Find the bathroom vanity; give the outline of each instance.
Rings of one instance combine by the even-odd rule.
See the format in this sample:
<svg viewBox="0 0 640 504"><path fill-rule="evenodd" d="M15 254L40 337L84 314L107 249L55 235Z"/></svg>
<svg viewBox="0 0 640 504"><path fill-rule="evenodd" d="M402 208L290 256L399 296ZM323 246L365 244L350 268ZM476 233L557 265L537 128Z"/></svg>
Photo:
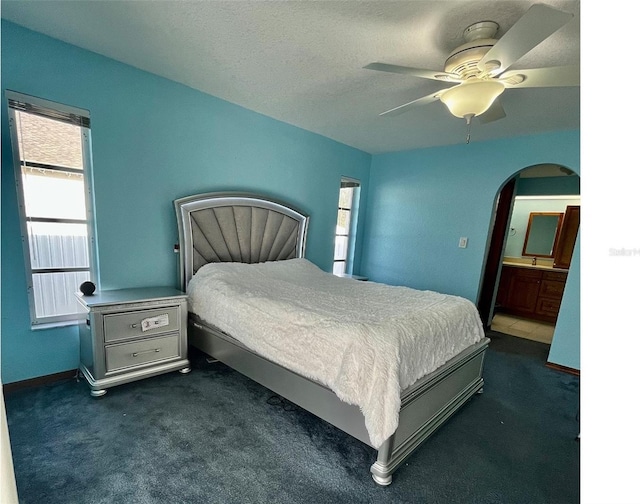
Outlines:
<svg viewBox="0 0 640 504"><path fill-rule="evenodd" d="M566 270L551 267L544 265L532 265L504 262L503 266L496 301L496 311L521 317L554 323L556 322L566 282L567 274Z"/></svg>

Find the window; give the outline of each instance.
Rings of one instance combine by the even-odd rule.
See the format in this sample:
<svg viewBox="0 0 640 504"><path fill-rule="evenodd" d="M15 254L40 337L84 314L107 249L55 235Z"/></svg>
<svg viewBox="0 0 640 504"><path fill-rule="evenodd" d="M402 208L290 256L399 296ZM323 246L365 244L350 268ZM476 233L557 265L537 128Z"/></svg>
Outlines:
<svg viewBox="0 0 640 504"><path fill-rule="evenodd" d="M78 303L74 295L82 282L93 279L94 249L90 223L91 199L89 190L90 162L90 124L88 111L82 110L24 95L7 91L10 125L24 254L27 273L27 283L32 327L77 321L79 317Z"/></svg>
<svg viewBox="0 0 640 504"><path fill-rule="evenodd" d="M360 187L360 182L354 179L342 178L340 187L337 224L336 228L333 269L333 274L340 274L351 273L353 266L353 252L355 244L354 235L355 235Z"/></svg>

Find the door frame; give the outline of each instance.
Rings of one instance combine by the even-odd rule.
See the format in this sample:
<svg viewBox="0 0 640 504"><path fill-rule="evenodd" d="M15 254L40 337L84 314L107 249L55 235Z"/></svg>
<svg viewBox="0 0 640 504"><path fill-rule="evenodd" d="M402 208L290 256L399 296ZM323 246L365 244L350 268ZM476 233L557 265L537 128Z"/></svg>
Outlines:
<svg viewBox="0 0 640 504"><path fill-rule="evenodd" d="M509 224L516 196L516 184L521 173L532 166L522 169L512 175L499 190L494 205L488 240L488 248L484 265L477 306L485 330L490 328L495 306L504 252L506 244ZM572 170L576 175L581 176L576 172Z"/></svg>
<svg viewBox="0 0 640 504"><path fill-rule="evenodd" d="M514 174L503 186L498 195L494 207L493 222L491 227L489 249L487 255L478 303L480 317L485 328L489 328L491 322L501 267L502 259L507 235L507 231L515 198L515 191L518 174Z"/></svg>

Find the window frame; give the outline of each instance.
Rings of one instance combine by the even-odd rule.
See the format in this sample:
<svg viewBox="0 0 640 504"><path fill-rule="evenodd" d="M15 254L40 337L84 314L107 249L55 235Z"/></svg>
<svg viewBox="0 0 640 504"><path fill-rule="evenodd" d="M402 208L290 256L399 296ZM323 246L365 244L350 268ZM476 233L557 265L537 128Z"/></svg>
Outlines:
<svg viewBox="0 0 640 504"><path fill-rule="evenodd" d="M24 261L31 328L36 329L73 325L84 319L84 315L80 310L79 304L77 313L48 316L37 316L34 286L34 275L44 273L55 273L88 271L90 280L98 285L97 272L97 247L96 247L93 197L92 158L90 126L90 112L86 110L20 93L6 89L5 94L7 104L18 209ZM27 217L22 170L23 166L69 173L82 173L84 189L86 219L50 218L35 218ZM37 163L21 160L20 142L16 116L17 112L29 113L80 127L83 169ZM28 226L29 222L48 222L66 224L86 224L89 267L34 268L31 259L31 249Z"/></svg>
<svg viewBox="0 0 640 504"><path fill-rule="evenodd" d="M338 200L336 226L336 230L334 234L334 249L333 256L332 271L335 271L335 265L338 263L344 263L344 274L350 275L353 271L353 264L355 245L354 241L357 230L358 211L361 186L360 180L350 177L342 176L340 180L340 189L351 187L354 189L350 204L350 208L345 208L340 206L340 195ZM339 220L340 211L347 211L349 214L349 228L346 235L337 232L337 224ZM336 259L335 247L338 237L346 237L346 255L345 259Z"/></svg>

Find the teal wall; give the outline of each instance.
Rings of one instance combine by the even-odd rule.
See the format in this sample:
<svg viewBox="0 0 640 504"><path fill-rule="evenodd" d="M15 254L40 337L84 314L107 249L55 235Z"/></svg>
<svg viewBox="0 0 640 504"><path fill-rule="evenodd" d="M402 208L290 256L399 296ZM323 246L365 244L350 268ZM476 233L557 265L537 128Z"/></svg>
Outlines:
<svg viewBox="0 0 640 504"><path fill-rule="evenodd" d="M554 163L567 167L580 174L580 144L578 131L563 131L531 136L377 155L373 156L365 224L366 229L360 273L376 281L438 291L461 296L477 302L488 241L492 214L496 197L504 183L523 168L539 164ZM573 260L550 353L554 363L579 369L579 271L578 252ZM468 237L467 248L458 248L459 237Z"/></svg>
<svg viewBox="0 0 640 504"><path fill-rule="evenodd" d="M577 237L573 255L571 259L571 264L556 326L548 358L548 362L554 363L574 369L580 369L580 325L581 321L580 302L580 230Z"/></svg>
<svg viewBox="0 0 640 504"><path fill-rule="evenodd" d="M78 360L78 338L74 327L34 331L30 329L25 276L9 137L5 88L91 111L96 224L101 288L117 288L160 285L178 286L177 257L172 250L178 236L172 200L190 194L222 190L255 191L290 202L311 215L306 256L326 271L331 271L340 176L355 177L362 182L362 207L366 205L370 155L326 138L260 115L190 88L25 29L2 20L2 208L1 279L2 383L8 383L76 368ZM356 249L356 269L360 252Z"/></svg>
<svg viewBox="0 0 640 504"><path fill-rule="evenodd" d="M531 196L546 195L580 195L580 177L576 175L571 176L551 177L519 178L516 187L516 195L520 196L533 195Z"/></svg>

